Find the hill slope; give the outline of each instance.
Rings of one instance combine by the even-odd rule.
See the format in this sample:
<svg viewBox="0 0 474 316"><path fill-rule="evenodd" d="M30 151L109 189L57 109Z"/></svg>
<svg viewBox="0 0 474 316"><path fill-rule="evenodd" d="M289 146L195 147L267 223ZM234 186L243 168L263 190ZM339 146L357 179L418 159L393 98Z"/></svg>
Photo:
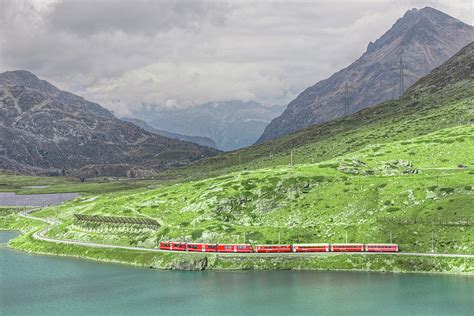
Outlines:
<svg viewBox="0 0 474 316"><path fill-rule="evenodd" d="M244 241L255 243L279 243L308 242L343 242L347 231L348 242L390 242L391 237L405 252L430 252L432 231L436 234L436 252L474 253L474 229L466 223L472 222L470 206L474 203L472 171L457 165L474 165L474 126L459 126L445 129L423 136L399 142L368 146L359 151L318 164L303 164L292 167L283 166L246 172L238 172L215 178L190 182L148 190L144 189L130 193L115 193L100 197L77 199L61 209L61 219L65 223L50 231L49 235L56 238L148 247L154 247L156 240L182 240L214 243ZM143 217L157 220L161 227L157 230L116 228L107 224L83 223L74 219L74 214ZM43 211L43 216L51 216L56 210Z"/></svg>
<svg viewBox="0 0 474 316"><path fill-rule="evenodd" d="M399 96L399 70L400 56L403 56L404 78L404 90L423 76L427 75L430 71L444 62L463 47L474 40L474 28L433 8L427 7L421 10L413 9L409 11L393 25L391 29L375 42L369 44L366 52L351 65L328 78L303 91L296 99L289 103L282 115L274 119L267 127L257 143L261 143L290 133L309 126L329 121L341 116L356 112L362 109Z"/></svg>
<svg viewBox="0 0 474 316"><path fill-rule="evenodd" d="M134 244L152 247L158 239L187 240L213 242L234 242L245 235L247 241L254 243L275 243L279 233L282 242L342 242L347 230L349 242L390 242L390 236L406 251L431 251L432 230L436 235L436 249L441 252L474 253L473 227L466 223L472 223L471 206L474 202L473 187L474 146L473 103L474 81L469 72L474 61L474 43L469 45L411 88L400 102L391 102L364 110L343 119L310 128L258 147L293 145L295 165L288 165L288 156L274 156L217 177L195 181L183 182L154 189L142 189L129 193L120 192L92 199L84 198L69 203L69 208L63 209L62 218L66 223L50 232L51 237L122 244ZM149 217L157 220L161 226L159 230L115 231L99 225L94 227L76 222L72 215L79 212L83 214ZM314 153L321 157L320 162L311 162ZM231 153L210 160L233 156L237 153ZM266 166L252 171L249 167L256 168L259 164ZM442 80L446 85L436 86Z"/></svg>
<svg viewBox="0 0 474 316"><path fill-rule="evenodd" d="M148 132L130 123L124 122L116 118L108 111L98 105L66 92L61 91L48 83L25 71L0 73L0 169L14 170L26 173L44 173L49 174L68 173L76 175L93 176L101 175L132 176L147 174L153 170L162 170L173 166L187 164L192 161L203 157L218 154L217 150L159 136Z"/></svg>
<svg viewBox="0 0 474 316"><path fill-rule="evenodd" d="M473 110L474 81L470 74L474 53L474 43L464 49L409 90L401 100L388 102L320 126L314 126L266 144L208 159L179 172L201 173L204 179L137 189L132 191L81 197L62 206L60 212L53 207L39 212L36 216L59 217L62 224L48 231L49 237L121 245L130 245L154 248L158 240L195 241L218 243L248 242L252 243L339 242L396 242L404 252L474 253L474 229L472 216L474 164L474 124ZM231 268L236 269L349 269L390 271L473 272L471 260L431 258L345 255L341 256L303 256L293 259L278 256L267 259L253 257L198 255L156 254L146 260L144 254L109 251L91 253L91 248L67 247L33 241L27 234L12 243L22 249L98 258L171 269ZM161 226L153 228L80 221L74 214L119 216L155 219ZM223 167L222 163L235 163L237 157L250 160L231 167ZM288 165L291 150L294 164ZM212 173L221 175L210 179ZM267 152L277 153L269 157Z"/></svg>
<svg viewBox="0 0 474 316"><path fill-rule="evenodd" d="M208 176L212 174L216 175L245 168L250 169L289 164L292 156L295 163L304 163L324 161L357 150L371 143L383 143L406 139L425 134L444 128L466 124L474 122L473 104L474 86L474 78L471 74L474 67L474 42L465 47L442 65L434 70L410 88L400 100L387 101L379 105L367 108L346 117L339 118L322 124L311 126L302 130L260 145L256 145L233 152L200 161L184 169L172 171L176 175Z"/></svg>
<svg viewBox="0 0 474 316"><path fill-rule="evenodd" d="M149 132L165 137L172 139L176 139L193 143L203 146L205 146L213 148L217 148L215 142L211 139L207 137L182 135L181 134L169 132L165 130L158 129L151 126L144 121L139 119L131 118L121 118L121 120L132 123L141 128Z"/></svg>

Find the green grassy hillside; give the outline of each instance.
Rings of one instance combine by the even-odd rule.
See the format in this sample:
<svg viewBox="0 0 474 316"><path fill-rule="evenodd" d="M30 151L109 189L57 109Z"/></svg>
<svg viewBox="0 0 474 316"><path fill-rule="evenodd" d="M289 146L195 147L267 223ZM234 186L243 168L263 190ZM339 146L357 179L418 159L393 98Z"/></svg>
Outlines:
<svg viewBox="0 0 474 316"><path fill-rule="evenodd" d="M280 242L343 242L347 231L348 242L389 242L391 233L393 242L399 243L404 251L430 251L433 231L437 252L474 253L473 228L468 225L474 203L474 172L465 166L474 165L474 126L459 126L445 129L409 140L366 146L361 150L321 163L284 166L232 173L225 176L167 186L155 189L141 189L128 194L122 192L99 196L79 198L58 209L49 209L39 213L43 216L59 216L65 224L52 230L49 235L61 238L153 247L158 240L179 240L213 242L243 242L244 236L251 243L276 243L280 234ZM158 230L146 228L118 227L105 224L87 224L74 221L72 213L140 217L148 217L158 220L161 226Z"/></svg>
<svg viewBox="0 0 474 316"><path fill-rule="evenodd" d="M358 150L369 144L393 142L427 134L444 128L474 123L474 78L471 73L474 66L474 43L471 43L445 63L410 87L401 99L388 101L327 123L310 127L284 137L259 145L201 160L191 166L162 174L164 178L173 177L202 178L244 169L255 169L290 163L292 151L294 163L311 163L323 161Z"/></svg>
<svg viewBox="0 0 474 316"><path fill-rule="evenodd" d="M81 184L83 196L58 207L49 208L37 212L37 216L59 218L63 223L48 232L51 237L124 245L155 247L159 240L197 241L218 243L247 241L252 243L337 242L396 242L405 252L431 252L433 245L436 252L474 254L473 226L474 184L474 82L470 70L474 65L474 43L409 89L401 100L391 101L322 125L314 126L271 142L201 161L190 167L160 174L160 180L142 180L129 185L124 182ZM421 271L472 271L472 263L453 260L443 263L441 259L422 259L418 262L402 259L391 260L375 257L363 259L341 257L334 259L303 259L292 267L370 269L376 265L379 269ZM180 267L180 255L163 254L134 256L130 251L92 250L79 247L40 243L26 234L11 244L20 249L88 257L101 260L115 260L158 267ZM160 227L149 227L131 224L113 224L76 221L75 213L90 215L121 216L136 218L148 217L159 221ZM212 267L250 267L253 260L215 259ZM1 180L22 188L25 178L15 177L10 181L7 175ZM273 268L290 268L292 264L278 258ZM268 268L272 261L255 261L254 267ZM67 190L72 190L78 183L67 182ZM54 191L61 185L53 182L49 190Z"/></svg>

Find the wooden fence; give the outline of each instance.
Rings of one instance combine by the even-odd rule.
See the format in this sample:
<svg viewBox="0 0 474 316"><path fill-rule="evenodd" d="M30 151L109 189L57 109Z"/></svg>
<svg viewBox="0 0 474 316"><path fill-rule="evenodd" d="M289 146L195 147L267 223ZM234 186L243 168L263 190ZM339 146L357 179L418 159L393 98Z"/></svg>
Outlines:
<svg viewBox="0 0 474 316"><path fill-rule="evenodd" d="M108 216L94 215L74 214L74 216L78 221L98 223L117 224L127 224L140 225L152 227L156 228L161 226L156 220L147 218L126 217Z"/></svg>
<svg viewBox="0 0 474 316"><path fill-rule="evenodd" d="M418 217L410 218L400 218L382 217L378 217L376 222L395 225L412 225L421 224L430 225L453 226L472 226L473 222L472 218L468 217L443 218L416 218Z"/></svg>

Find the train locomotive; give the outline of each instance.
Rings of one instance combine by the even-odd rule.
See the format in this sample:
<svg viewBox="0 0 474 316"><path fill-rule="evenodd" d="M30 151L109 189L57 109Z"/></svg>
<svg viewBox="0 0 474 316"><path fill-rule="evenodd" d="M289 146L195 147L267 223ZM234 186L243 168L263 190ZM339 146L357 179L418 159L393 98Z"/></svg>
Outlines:
<svg viewBox="0 0 474 316"><path fill-rule="evenodd" d="M298 253L327 252L398 252L399 248L398 244L391 244L373 243L369 244L353 243L339 243L335 244L325 243L284 244L282 245L270 244L266 245L236 244L222 244L173 242L165 241L159 243L159 249L167 251L202 252L219 253Z"/></svg>

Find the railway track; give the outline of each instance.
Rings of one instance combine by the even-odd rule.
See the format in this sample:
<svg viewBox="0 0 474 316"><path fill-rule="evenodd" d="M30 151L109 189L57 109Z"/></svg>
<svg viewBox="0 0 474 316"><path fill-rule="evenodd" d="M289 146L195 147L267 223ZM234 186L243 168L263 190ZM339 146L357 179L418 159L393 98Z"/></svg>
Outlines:
<svg viewBox="0 0 474 316"><path fill-rule="evenodd" d="M167 253L177 253L176 251L163 250L158 248L149 248L133 246L126 246L79 241L58 239L45 236L51 227L60 224L59 220L47 218L41 218L29 215L31 213L38 209L30 209L19 212L19 216L48 223L49 226L32 234L32 237L37 240L61 244L75 245L96 248L121 249L140 251ZM458 254L436 253L403 252L323 252L269 253L214 253L208 252L205 254L210 254L228 256L242 256L277 257L287 256L291 257L300 256L317 256L340 255L405 255L431 257L469 258L474 258L474 254ZM187 254L191 255L196 254L202 254L202 252L186 252L180 251L179 253Z"/></svg>

